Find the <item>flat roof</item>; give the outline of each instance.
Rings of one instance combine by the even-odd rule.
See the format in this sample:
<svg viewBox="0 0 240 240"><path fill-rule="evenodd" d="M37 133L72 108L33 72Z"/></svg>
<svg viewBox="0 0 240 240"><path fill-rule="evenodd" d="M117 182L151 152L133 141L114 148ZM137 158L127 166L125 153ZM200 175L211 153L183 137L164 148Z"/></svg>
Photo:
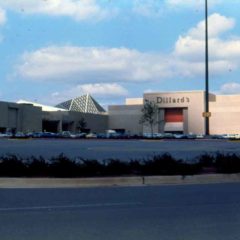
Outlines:
<svg viewBox="0 0 240 240"><path fill-rule="evenodd" d="M190 90L188 91L167 91L159 92L161 91L153 92L147 92L143 94L145 95L149 95L153 94L151 95L155 94L153 95L158 94L166 94L181 93L203 93L206 91L202 90ZM211 94L213 93L208 93Z"/></svg>
<svg viewBox="0 0 240 240"><path fill-rule="evenodd" d="M18 102L17 100L17 104L32 104L34 106L43 108L42 109L42 111L52 112L55 111L69 111L65 109L64 109L51 106L49 106L33 102L23 100L19 100Z"/></svg>

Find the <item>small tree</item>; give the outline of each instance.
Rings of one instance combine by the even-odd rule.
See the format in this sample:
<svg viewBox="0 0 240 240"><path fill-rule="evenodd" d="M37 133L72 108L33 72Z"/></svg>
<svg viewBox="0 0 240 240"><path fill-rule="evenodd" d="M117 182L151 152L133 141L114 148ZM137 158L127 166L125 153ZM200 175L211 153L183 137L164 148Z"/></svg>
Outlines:
<svg viewBox="0 0 240 240"><path fill-rule="evenodd" d="M78 121L78 125L77 126L78 130L83 131L86 129L87 125L87 124L84 118L83 117Z"/></svg>
<svg viewBox="0 0 240 240"><path fill-rule="evenodd" d="M142 110L141 109L142 115L140 120L140 124L147 125L149 125L151 130L151 136L153 136L153 127L158 123L157 119L158 107L156 103L152 101L145 100Z"/></svg>

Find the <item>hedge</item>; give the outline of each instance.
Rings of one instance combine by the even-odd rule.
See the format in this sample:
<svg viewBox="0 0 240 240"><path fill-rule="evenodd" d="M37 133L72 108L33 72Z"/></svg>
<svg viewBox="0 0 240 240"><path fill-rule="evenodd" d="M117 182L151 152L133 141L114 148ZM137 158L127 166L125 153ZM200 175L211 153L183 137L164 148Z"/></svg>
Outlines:
<svg viewBox="0 0 240 240"><path fill-rule="evenodd" d="M69 177L93 177L116 176L135 176L158 175L190 175L206 173L240 173L240 156L233 154L223 154L219 153L213 154L203 154L191 160L185 161L182 159L177 159L167 153L166 154L153 156L146 159L137 159L125 161L121 161L118 159L107 159L103 161L79 158L71 159L63 154L47 159L41 157L33 157L25 158L15 155L8 155L0 156L0 177L60 177L64 178Z"/></svg>

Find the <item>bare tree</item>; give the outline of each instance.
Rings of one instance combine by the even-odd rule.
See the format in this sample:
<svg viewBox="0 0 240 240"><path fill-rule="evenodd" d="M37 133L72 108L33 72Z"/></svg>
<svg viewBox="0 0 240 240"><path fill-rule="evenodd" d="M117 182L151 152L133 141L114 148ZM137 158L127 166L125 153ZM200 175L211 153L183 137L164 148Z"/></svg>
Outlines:
<svg viewBox="0 0 240 240"><path fill-rule="evenodd" d="M151 131L151 135L153 138L153 127L158 123L157 119L158 107L156 103L152 101L145 100L143 107L141 111L142 111L142 115L140 120L140 124L146 125L150 126Z"/></svg>
<svg viewBox="0 0 240 240"><path fill-rule="evenodd" d="M82 117L78 122L77 126L78 130L83 131L84 131L87 126L87 124L84 118Z"/></svg>

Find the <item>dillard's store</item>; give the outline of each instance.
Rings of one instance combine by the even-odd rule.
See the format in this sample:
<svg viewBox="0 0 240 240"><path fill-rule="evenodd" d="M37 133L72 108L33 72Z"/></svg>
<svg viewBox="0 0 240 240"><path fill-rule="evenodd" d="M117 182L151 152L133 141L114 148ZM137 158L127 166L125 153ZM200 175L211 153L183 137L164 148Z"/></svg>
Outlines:
<svg viewBox="0 0 240 240"><path fill-rule="evenodd" d="M158 107L157 123L154 127L154 133L162 133L166 132L179 133L183 133L187 134L191 133L196 134L204 134L205 126L205 121L203 116L204 108L205 95L204 91L186 91L182 92L169 92L145 93L143 99L140 98L136 99L126 99L126 105L109 106L109 127L113 129L124 129L125 131L138 134L150 132L149 127L139 124L139 120L141 116L141 109L145 100L152 101L156 103ZM210 134L240 134L240 95L221 95L209 94L209 109L211 113L210 122Z"/></svg>

